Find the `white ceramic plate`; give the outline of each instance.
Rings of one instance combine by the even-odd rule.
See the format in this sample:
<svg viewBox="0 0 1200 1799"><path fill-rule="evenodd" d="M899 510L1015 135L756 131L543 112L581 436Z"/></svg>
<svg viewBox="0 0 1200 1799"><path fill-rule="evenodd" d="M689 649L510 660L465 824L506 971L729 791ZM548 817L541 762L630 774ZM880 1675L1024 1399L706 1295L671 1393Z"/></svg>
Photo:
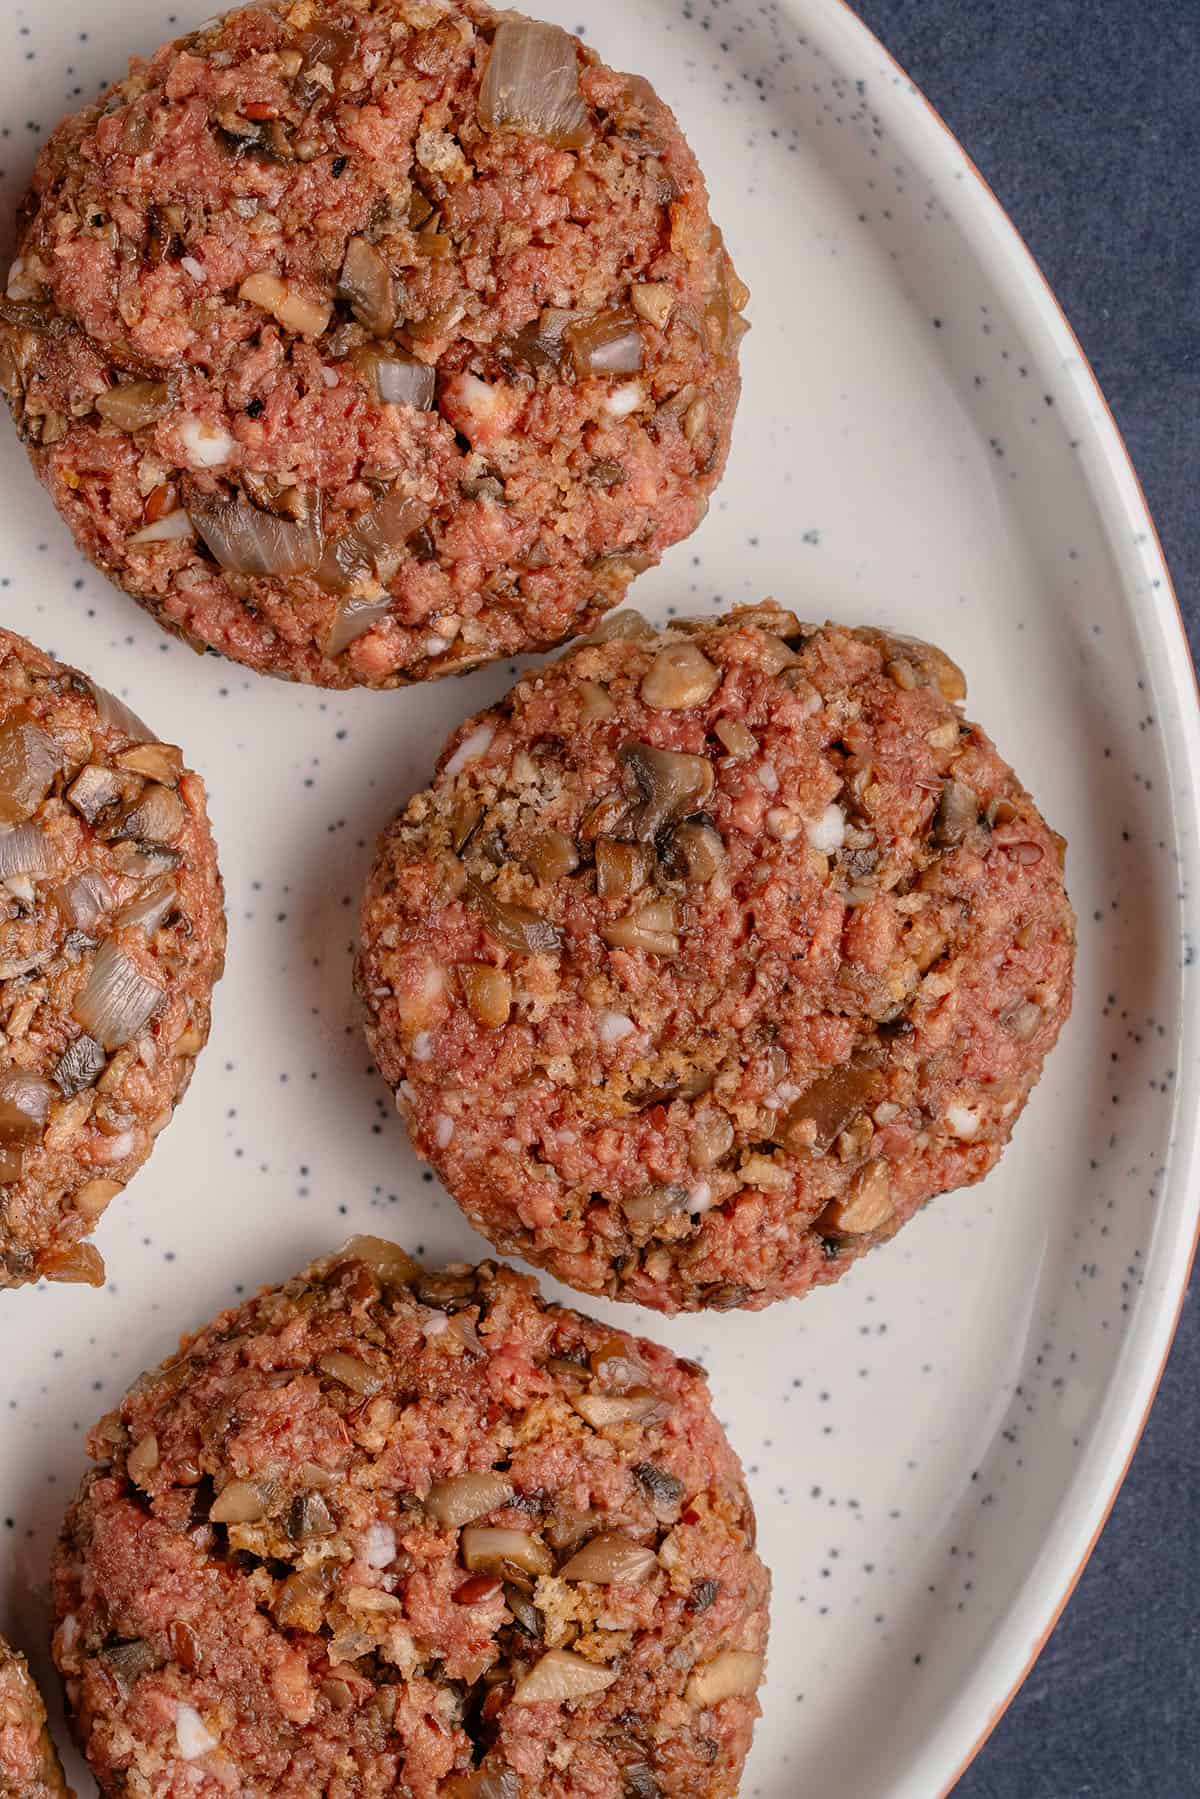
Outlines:
<svg viewBox="0 0 1200 1799"><path fill-rule="evenodd" d="M1190 664L1154 532L1102 397L1040 274L961 151L868 32L835 0L607 0L586 31L611 62L644 70L676 107L709 175L716 213L754 295L734 456L707 524L638 589L644 608L697 610L774 594L803 613L894 625L941 642L967 669L971 704L1070 840L1069 880L1081 923L1076 1011L1004 1163L982 1188L943 1199L837 1288L761 1316L665 1322L624 1309L611 1314L705 1358L756 1497L776 1594L768 1684L745 1793L776 1799L929 1799L951 1783L1019 1681L1067 1595L1115 1491L1151 1397L1186 1280L1196 1221L1197 1003L1180 898L1196 888L1198 731ZM421 1173L364 1050L348 987L355 909L371 841L453 723L503 689L507 670L408 694L335 696L292 690L182 649L78 560L8 430L0 432L0 616L129 697L207 775L228 890L231 948L212 1041L179 1118L101 1231L111 1285L0 1294L0 1627L44 1657L47 1549L83 1465L83 1430L181 1330L353 1230L389 1232L436 1255L483 1253L446 1196ZM81 13L69 0L9 8L0 27L0 162L8 214L45 130L125 62L204 15L206 0L133 0ZM545 11L580 29L584 5L553 3Z"/></svg>

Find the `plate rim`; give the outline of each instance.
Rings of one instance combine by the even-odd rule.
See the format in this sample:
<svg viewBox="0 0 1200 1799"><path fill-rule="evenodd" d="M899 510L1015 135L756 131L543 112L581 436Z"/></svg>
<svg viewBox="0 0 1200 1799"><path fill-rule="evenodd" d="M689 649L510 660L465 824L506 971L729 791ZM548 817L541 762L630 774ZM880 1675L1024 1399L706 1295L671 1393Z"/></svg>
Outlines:
<svg viewBox="0 0 1200 1799"><path fill-rule="evenodd" d="M1173 1343L1200 1243L1200 1000L1181 979L1177 1017L1178 1073L1166 1138L1172 1157L1152 1227L1151 1256L1162 1265L1161 1289L1152 1296L1148 1270L1144 1298L1110 1374L1090 1442L1063 1494L1030 1571L1003 1611L977 1664L943 1708L935 1730L901 1774L895 1799L946 1798L985 1746L1035 1664L1065 1610L1106 1524L1140 1442ZM1175 704L1174 716L1164 719L1163 750L1170 795L1170 817L1185 890L1200 872L1200 676L1193 662L1175 584L1135 465L1093 367L1037 258L969 152L921 88L848 0L778 0L782 10L860 58L874 57L894 73L905 100L916 101L907 122L928 173L954 163L968 178L957 185L955 223L966 248L1031 344L1046 346L1071 363L1090 404L1080 431L1100 454L1095 466L1081 458L1082 479L1104 525L1118 519L1136 542L1145 571L1159 581L1142 602L1112 546L1111 554L1130 613L1141 616L1143 652ZM877 107L894 122L894 90L874 96ZM1183 900L1177 903L1176 945L1182 940ZM914 1774L936 1786L911 1787Z"/></svg>

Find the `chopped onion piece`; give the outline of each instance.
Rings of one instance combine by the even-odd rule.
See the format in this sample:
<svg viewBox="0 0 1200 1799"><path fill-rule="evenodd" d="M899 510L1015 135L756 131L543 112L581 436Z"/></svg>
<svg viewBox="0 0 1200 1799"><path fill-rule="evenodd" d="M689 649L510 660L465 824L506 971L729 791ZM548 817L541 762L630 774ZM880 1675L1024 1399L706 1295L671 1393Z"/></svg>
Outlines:
<svg viewBox="0 0 1200 1799"><path fill-rule="evenodd" d="M188 508L192 523L221 566L233 574L286 577L309 573L317 568L325 548L319 503L313 506L307 519L299 523L283 519L252 506L239 495L226 499L216 495L194 494Z"/></svg>
<svg viewBox="0 0 1200 1799"><path fill-rule="evenodd" d="M114 895L111 887L103 875L93 870L86 870L73 876L56 891L55 899L66 921L72 928L90 933L99 921L114 905Z"/></svg>
<svg viewBox="0 0 1200 1799"><path fill-rule="evenodd" d="M589 115L579 90L579 71L574 40L558 26L522 18L506 18L497 29L478 103L478 119L485 130L494 131L509 127L561 148L581 149L592 137Z"/></svg>
<svg viewBox="0 0 1200 1799"><path fill-rule="evenodd" d="M94 408L105 421L127 432L134 432L156 422L171 408L177 396L168 381L135 380L116 385L97 397Z"/></svg>
<svg viewBox="0 0 1200 1799"><path fill-rule="evenodd" d="M117 927L134 926L140 928L147 937L151 937L178 902L178 893L174 882L165 878L154 883L137 899L122 909L118 914L115 921Z"/></svg>
<svg viewBox="0 0 1200 1799"><path fill-rule="evenodd" d="M164 991L139 970L114 939L108 939L100 948L87 983L74 1002L74 1014L87 1032L109 1051L122 1047L146 1025L164 999Z"/></svg>
<svg viewBox="0 0 1200 1799"><path fill-rule="evenodd" d="M531 1705L541 1703L560 1704L605 1691L617 1678L616 1672L600 1666L569 1650L556 1649L548 1652L518 1683L513 1692L512 1703L519 1705Z"/></svg>
<svg viewBox="0 0 1200 1799"><path fill-rule="evenodd" d="M577 376L583 380L592 375L637 373L643 367L644 347L638 316L628 307L619 307L573 325L565 333Z"/></svg>
<svg viewBox="0 0 1200 1799"><path fill-rule="evenodd" d="M385 1284L407 1285L421 1276L421 1266L398 1245L388 1239L367 1235L354 1235L343 1244L339 1253L340 1257L357 1259L367 1265Z"/></svg>
<svg viewBox="0 0 1200 1799"><path fill-rule="evenodd" d="M0 830L0 881L24 874L45 874L51 866L48 843L42 830L35 824L22 824L6 830Z"/></svg>
<svg viewBox="0 0 1200 1799"><path fill-rule="evenodd" d="M380 337L388 335L396 325L396 301L391 271L381 252L363 236L353 236L348 242L338 285L338 296L349 303L356 318L373 334Z"/></svg>
<svg viewBox="0 0 1200 1799"><path fill-rule="evenodd" d="M389 596L385 594L378 598L357 597L347 596L337 600L325 645L325 653L330 656L337 656L353 642L373 628L375 624L390 614L392 601Z"/></svg>
<svg viewBox="0 0 1200 1799"><path fill-rule="evenodd" d="M436 389L436 374L433 367L408 356L392 345L386 350L374 345L365 345L353 352L350 361L356 370L374 389L379 399L386 403L409 405L419 410L429 410L433 407Z"/></svg>
<svg viewBox="0 0 1200 1799"><path fill-rule="evenodd" d="M0 823L16 824L28 819L46 796L63 762L61 753L51 737L30 720L16 716L9 719L0 729Z"/></svg>
<svg viewBox="0 0 1200 1799"><path fill-rule="evenodd" d="M13 1068L0 1075L0 1143L8 1146L38 1139L44 1128L51 1100L55 1097L55 1089L48 1081L28 1070Z"/></svg>
<svg viewBox="0 0 1200 1799"><path fill-rule="evenodd" d="M138 530L128 540L131 545L188 539L195 536L195 528L186 509L179 507Z"/></svg>
<svg viewBox="0 0 1200 1799"><path fill-rule="evenodd" d="M403 557L406 543L428 520L430 510L423 503L393 491L368 511L356 517L346 529L329 542L316 570L316 579L323 586L338 592L351 590L363 583L384 583L391 578Z"/></svg>
<svg viewBox="0 0 1200 1799"><path fill-rule="evenodd" d="M155 733L119 698L95 681L90 679L89 683L96 709L102 723L125 734L137 742L158 742Z"/></svg>

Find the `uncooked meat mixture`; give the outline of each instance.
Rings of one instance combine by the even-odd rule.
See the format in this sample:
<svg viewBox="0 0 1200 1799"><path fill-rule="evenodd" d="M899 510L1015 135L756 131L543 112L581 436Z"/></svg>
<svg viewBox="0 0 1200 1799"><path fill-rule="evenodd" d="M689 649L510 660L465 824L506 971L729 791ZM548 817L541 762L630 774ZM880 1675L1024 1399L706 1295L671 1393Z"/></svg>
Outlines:
<svg viewBox="0 0 1200 1799"><path fill-rule="evenodd" d="M115 697L12 633L0 629L0 1288L37 1280L102 1283L104 1263L87 1238L106 1208L150 1153L154 1138L168 1124L208 1035L211 990L222 969L225 937L222 891L200 778L185 767L180 749L162 742Z"/></svg>
<svg viewBox="0 0 1200 1799"><path fill-rule="evenodd" d="M25 1659L0 1638L0 1799L71 1799L71 1792L65 1782L61 1766L46 1726L46 1711L40 1695L31 1677Z"/></svg>
<svg viewBox="0 0 1200 1799"><path fill-rule="evenodd" d="M768 1576L754 1552L754 1517L737 1461L713 1415L702 1370L655 1345L541 1301L532 1280L490 1263L425 1272L391 1243L360 1237L298 1277L225 1313L139 1382L89 1439L97 1463L68 1514L55 1568L56 1653L78 1737L103 1792L131 1799L217 1799L222 1794L301 1799L725 1799L736 1792L755 1717L767 1629Z"/></svg>
<svg viewBox="0 0 1200 1799"><path fill-rule="evenodd" d="M739 385L736 354L746 296L710 219L703 179L673 117L641 78L615 73L562 29L461 0L300 0L242 10L166 46L56 130L39 157L0 317L0 379L34 464L83 550L170 630L264 672L334 686L395 686L563 640L618 602L630 580L698 524L724 465Z"/></svg>
<svg viewBox="0 0 1200 1799"><path fill-rule="evenodd" d="M635 613L614 614L591 641L522 680L501 704L464 725L449 742L432 788L413 799L383 839L365 901L358 977L373 1051L415 1141L472 1220L499 1248L544 1266L575 1287L664 1309L757 1306L838 1278L864 1250L890 1236L934 1194L979 1180L997 1160L1071 1005L1073 918L1063 883L1063 847L982 729L962 717L963 676L941 651L876 630L807 625L771 604L653 632Z"/></svg>

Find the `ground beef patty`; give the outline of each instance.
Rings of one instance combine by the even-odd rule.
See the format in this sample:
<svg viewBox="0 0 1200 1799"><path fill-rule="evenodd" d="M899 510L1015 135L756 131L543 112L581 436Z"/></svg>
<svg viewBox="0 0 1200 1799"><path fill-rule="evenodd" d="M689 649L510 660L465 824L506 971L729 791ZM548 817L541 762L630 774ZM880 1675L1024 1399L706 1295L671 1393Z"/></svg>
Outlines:
<svg viewBox="0 0 1200 1799"><path fill-rule="evenodd" d="M0 1799L71 1799L71 1790L66 1785L60 1762L46 1727L46 1713L42 1699L28 1671L26 1660L0 1637Z"/></svg>
<svg viewBox="0 0 1200 1799"><path fill-rule="evenodd" d="M86 1238L107 1206L149 1154L154 1138L167 1124L208 1035L211 990L222 969L225 935L221 884L200 779L115 697L11 632L0 630L0 1288L37 1279L102 1283L104 1263Z"/></svg>
<svg viewBox="0 0 1200 1799"><path fill-rule="evenodd" d="M55 130L39 158L1 314L0 376L35 466L84 551L172 631L265 672L332 686L397 686L563 640L617 602L631 579L698 524L725 461L738 389L736 354L745 295L709 217L703 179L672 115L642 79L615 73L561 29L460 0L303 0L242 11L168 46Z"/></svg>
<svg viewBox="0 0 1200 1799"><path fill-rule="evenodd" d="M55 1568L56 1650L78 1736L103 1792L127 1795L409 1795L411 1799L712 1799L735 1793L755 1718L767 1628L768 1576L754 1552L754 1517L737 1461L713 1415L702 1370L659 1347L542 1301L532 1280L490 1263L427 1272L382 1239L358 1238L282 1287L260 1293L184 1343L181 1355L144 1377L91 1435L95 1468L68 1514Z"/></svg>
<svg viewBox="0 0 1200 1799"><path fill-rule="evenodd" d="M663 1309L757 1306L837 1278L864 1249L890 1235L933 1194L980 1179L996 1161L1070 1006L1073 926L1057 839L982 730L962 719L963 677L940 651L877 631L808 626L770 604L717 619L676 622L660 636L631 612L613 616L592 641L521 681L504 701L452 737L434 781L384 834L364 905L358 977L373 1051L414 1137L473 1222L499 1246L545 1267L573 1286Z"/></svg>

